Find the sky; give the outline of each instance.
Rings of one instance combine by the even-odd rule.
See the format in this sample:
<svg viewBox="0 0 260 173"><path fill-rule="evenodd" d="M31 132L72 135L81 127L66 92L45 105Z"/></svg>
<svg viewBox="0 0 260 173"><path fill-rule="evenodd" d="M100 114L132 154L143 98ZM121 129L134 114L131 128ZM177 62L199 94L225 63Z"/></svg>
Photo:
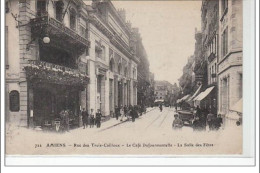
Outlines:
<svg viewBox="0 0 260 173"><path fill-rule="evenodd" d="M182 69L187 62L189 56L193 55L195 46L195 27L199 30L201 25L200 18L201 14L200 10L201 6L201 1L194 0L188 1L187 0L183 1L171 0L173 1L112 1L112 2L116 8L124 8L126 11L126 16L127 20L131 21L133 27L138 27L142 38L143 43L147 53L150 64L150 71L155 74L155 80L166 80L173 84L176 82L178 85L178 80L182 74Z"/></svg>

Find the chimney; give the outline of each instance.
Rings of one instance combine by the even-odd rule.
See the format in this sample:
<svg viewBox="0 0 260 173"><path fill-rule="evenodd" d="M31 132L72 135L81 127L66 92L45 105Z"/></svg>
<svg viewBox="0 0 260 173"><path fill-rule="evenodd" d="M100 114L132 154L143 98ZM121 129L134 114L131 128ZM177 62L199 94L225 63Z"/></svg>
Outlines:
<svg viewBox="0 0 260 173"><path fill-rule="evenodd" d="M125 9L118 9L117 11L119 16L120 16L124 23L125 21L126 23L126 14Z"/></svg>

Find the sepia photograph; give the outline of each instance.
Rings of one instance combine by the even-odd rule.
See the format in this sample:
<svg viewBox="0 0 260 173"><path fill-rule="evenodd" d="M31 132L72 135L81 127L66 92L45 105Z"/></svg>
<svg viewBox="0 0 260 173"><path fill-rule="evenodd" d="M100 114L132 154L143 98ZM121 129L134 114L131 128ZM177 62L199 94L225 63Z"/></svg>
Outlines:
<svg viewBox="0 0 260 173"><path fill-rule="evenodd" d="M161 1L123 1L101 0L5 0L5 72L4 76L5 104L5 156L80 156L168 156L220 156L227 155L237 157L244 154L243 135L244 120L243 109L243 51L243 0L183 0ZM248 115L253 119L255 115Z"/></svg>

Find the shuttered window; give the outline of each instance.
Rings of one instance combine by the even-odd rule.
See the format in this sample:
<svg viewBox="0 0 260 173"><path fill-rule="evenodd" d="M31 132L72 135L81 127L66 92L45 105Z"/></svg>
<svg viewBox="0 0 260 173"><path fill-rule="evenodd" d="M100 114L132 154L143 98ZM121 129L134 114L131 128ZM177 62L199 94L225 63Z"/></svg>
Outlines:
<svg viewBox="0 0 260 173"><path fill-rule="evenodd" d="M18 112L19 111L20 103L19 92L15 90L14 90L12 91L11 91L9 95L10 107L10 111L14 112Z"/></svg>

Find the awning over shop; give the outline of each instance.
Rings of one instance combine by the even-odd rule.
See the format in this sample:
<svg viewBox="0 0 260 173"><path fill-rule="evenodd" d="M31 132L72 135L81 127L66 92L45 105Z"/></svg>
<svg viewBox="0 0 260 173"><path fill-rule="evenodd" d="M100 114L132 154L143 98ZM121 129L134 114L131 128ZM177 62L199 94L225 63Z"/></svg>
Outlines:
<svg viewBox="0 0 260 173"><path fill-rule="evenodd" d="M190 96L189 94L187 95L186 95L180 99L177 100L177 103L179 103L187 100Z"/></svg>
<svg viewBox="0 0 260 173"><path fill-rule="evenodd" d="M241 99L232 106L231 105L230 111L234 111L240 113L244 112L243 111L243 100L241 97Z"/></svg>
<svg viewBox="0 0 260 173"><path fill-rule="evenodd" d="M208 88L203 92L201 92L198 96L193 99L193 101L201 101L202 100L210 94L210 93L214 88L214 86Z"/></svg>
<svg viewBox="0 0 260 173"><path fill-rule="evenodd" d="M201 84L198 89L196 91L187 101L191 101L198 95L200 90L201 90L202 86Z"/></svg>

